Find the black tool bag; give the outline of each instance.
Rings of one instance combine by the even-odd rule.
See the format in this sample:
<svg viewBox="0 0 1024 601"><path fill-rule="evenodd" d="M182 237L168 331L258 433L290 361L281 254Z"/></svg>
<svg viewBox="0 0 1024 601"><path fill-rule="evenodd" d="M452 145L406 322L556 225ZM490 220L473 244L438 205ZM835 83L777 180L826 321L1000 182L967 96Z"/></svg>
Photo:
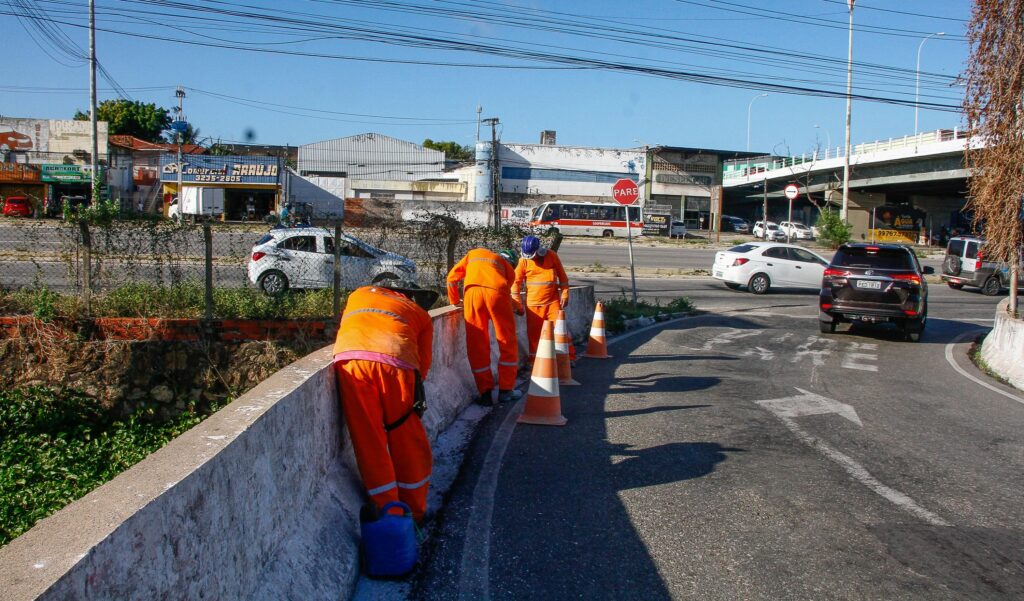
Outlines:
<svg viewBox="0 0 1024 601"><path fill-rule="evenodd" d="M422 417L426 409L426 397L422 379L418 370L414 370L414 398L412 406L409 410L393 423L384 425L385 432L389 432L401 426L414 411L418 417Z"/></svg>

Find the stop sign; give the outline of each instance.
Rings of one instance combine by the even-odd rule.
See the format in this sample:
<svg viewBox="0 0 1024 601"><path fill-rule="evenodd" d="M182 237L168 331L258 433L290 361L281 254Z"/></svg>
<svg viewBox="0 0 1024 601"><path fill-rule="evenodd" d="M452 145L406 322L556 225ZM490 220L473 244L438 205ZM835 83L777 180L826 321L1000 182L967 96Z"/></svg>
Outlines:
<svg viewBox="0 0 1024 601"><path fill-rule="evenodd" d="M631 205L636 202L639 196L639 189L637 184L633 181L629 179L620 179L612 186L612 195L614 200L624 205Z"/></svg>

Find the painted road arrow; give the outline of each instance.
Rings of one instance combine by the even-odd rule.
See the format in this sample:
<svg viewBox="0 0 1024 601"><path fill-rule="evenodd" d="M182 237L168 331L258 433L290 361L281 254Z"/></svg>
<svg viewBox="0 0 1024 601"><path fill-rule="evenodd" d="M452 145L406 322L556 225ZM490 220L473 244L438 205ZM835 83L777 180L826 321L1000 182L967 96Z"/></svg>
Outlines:
<svg viewBox="0 0 1024 601"><path fill-rule="evenodd" d="M830 414L835 413L862 427L863 425L855 410L852 406L810 392L799 388L795 389L803 394L778 399L754 401L780 417L791 418L812 415Z"/></svg>

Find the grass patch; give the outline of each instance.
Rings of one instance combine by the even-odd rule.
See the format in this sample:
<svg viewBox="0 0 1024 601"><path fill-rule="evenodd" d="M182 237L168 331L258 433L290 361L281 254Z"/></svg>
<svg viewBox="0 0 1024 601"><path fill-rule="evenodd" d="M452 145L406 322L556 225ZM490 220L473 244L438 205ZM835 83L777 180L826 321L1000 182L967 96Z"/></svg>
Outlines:
<svg viewBox="0 0 1024 601"><path fill-rule="evenodd" d="M163 421L155 421L153 409L143 409L124 419L116 419L100 406L98 401L75 391L28 387L0 392L0 545L6 544L29 529L36 523L121 473L180 434L195 426L216 409L198 412L193 405L179 416Z"/></svg>
<svg viewBox="0 0 1024 601"><path fill-rule="evenodd" d="M91 317L203 318L205 314L205 299L203 287L200 283L186 283L167 286L160 286L144 283L131 283L93 297ZM294 319L329 318L333 316L333 291L329 289L304 291L292 290L277 296L269 296L253 288L218 288L213 291L214 318L261 319ZM0 314L34 315L45 322L60 317L75 319L85 316L79 296L58 294L43 288L0 292ZM348 294L343 292L343 303Z"/></svg>
<svg viewBox="0 0 1024 601"><path fill-rule="evenodd" d="M969 357L978 369L984 373L989 377L1004 385L1015 388L1011 383L999 374L988 365L983 358L981 353L984 336L979 336L972 344L968 352Z"/></svg>
<svg viewBox="0 0 1024 601"><path fill-rule="evenodd" d="M690 300L684 297L673 299L663 306L658 298L652 303L638 298L635 309L631 298L627 298L624 290L622 296L617 298L603 300L604 312L606 328L612 332L621 332L626 329L625 320L640 317L653 317L678 313L690 314L694 312L694 308Z"/></svg>

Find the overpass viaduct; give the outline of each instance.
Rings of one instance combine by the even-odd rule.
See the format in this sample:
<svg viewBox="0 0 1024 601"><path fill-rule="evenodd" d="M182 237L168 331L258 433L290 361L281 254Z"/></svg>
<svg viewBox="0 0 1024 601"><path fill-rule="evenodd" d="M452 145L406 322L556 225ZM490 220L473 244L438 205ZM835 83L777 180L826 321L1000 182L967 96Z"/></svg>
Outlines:
<svg viewBox="0 0 1024 601"><path fill-rule="evenodd" d="M970 219L962 213L966 197L968 172L964 165L964 153L967 142L965 131L950 129L855 145L850 156L849 218L855 239L866 239L874 228L876 235L916 242L921 230L938 231L941 227L967 229ZM724 166L723 181L724 213L760 219L763 212L762 203L767 196L769 220L786 221L788 205L782 189L789 183L797 183L801 189L801 198L794 206L794 220L813 223L815 212L812 201L820 205L826 201L837 207L841 205L844 155L827 150L807 155L787 157L771 156L727 161Z"/></svg>

